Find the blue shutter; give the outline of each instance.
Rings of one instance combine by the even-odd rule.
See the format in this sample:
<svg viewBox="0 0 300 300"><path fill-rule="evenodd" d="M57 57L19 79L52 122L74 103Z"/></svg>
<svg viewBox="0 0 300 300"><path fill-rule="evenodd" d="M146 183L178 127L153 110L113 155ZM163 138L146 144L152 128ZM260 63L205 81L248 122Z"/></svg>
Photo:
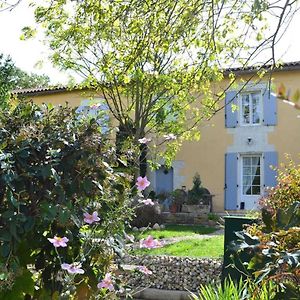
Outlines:
<svg viewBox="0 0 300 300"><path fill-rule="evenodd" d="M278 156L277 152L273 151L275 152L265 152L264 155L264 186L267 187L275 187L277 184L277 180L276 175L277 177L277 171L272 168L274 167L278 167Z"/></svg>
<svg viewBox="0 0 300 300"><path fill-rule="evenodd" d="M236 153L226 153L225 156L225 210L236 210L237 208L237 191L238 183L237 185L238 175L238 154Z"/></svg>
<svg viewBox="0 0 300 300"><path fill-rule="evenodd" d="M277 98L275 94L269 92L269 90L266 90L263 95L263 103L264 121L264 125L270 126L278 124L277 123Z"/></svg>
<svg viewBox="0 0 300 300"><path fill-rule="evenodd" d="M237 105L237 99L236 95L237 95L236 91L229 91L231 92L227 92L225 98L225 124L226 128L233 128L237 126L238 120L238 111L236 108L233 112L232 109L232 104Z"/></svg>

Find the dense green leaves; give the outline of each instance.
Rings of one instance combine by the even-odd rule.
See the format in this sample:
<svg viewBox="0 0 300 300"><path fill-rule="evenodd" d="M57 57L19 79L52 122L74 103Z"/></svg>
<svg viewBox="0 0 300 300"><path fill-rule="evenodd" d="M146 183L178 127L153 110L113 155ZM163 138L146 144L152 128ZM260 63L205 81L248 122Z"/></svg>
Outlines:
<svg viewBox="0 0 300 300"><path fill-rule="evenodd" d="M114 148L109 144L108 136L103 135L95 119L87 119L79 118L74 109L67 107L52 108L45 105L41 107L24 101L15 107L9 106L0 113L0 139L2 143L0 153L0 299L7 299L31 299L56 299L57 294L66 296L75 293L78 282L83 280L89 293L97 294L96 285L108 270L115 253L121 254L123 245L119 232L123 232L126 219L130 217L131 211L129 207L130 187L127 175L116 170L117 164ZM76 277L62 275L61 264L76 262L81 262L85 273ZM56 250L48 239L56 236L69 238L68 247ZM92 226L84 222L84 213L91 213L95 211L99 214L101 220Z"/></svg>
<svg viewBox="0 0 300 300"><path fill-rule="evenodd" d="M161 135L172 133L179 137L164 148L163 156L168 164L178 149L182 139L199 139L199 128L203 120L210 118L220 107L220 103L228 86L220 90L218 84L223 78L223 68L234 63L246 65L254 54L269 43L261 43L256 49L252 42L258 35L262 36L267 24L263 14L271 8L266 0L245 1L165 0L152 0L142 1L138 0L120 1L104 0L68 1L44 1L43 5L36 5L35 20L45 28L46 41L51 49L53 62L61 68L74 70L83 76L85 86L94 88L102 93L113 116L135 141L149 134L154 135L151 146L161 145ZM25 31L30 38L33 32L29 27Z"/></svg>

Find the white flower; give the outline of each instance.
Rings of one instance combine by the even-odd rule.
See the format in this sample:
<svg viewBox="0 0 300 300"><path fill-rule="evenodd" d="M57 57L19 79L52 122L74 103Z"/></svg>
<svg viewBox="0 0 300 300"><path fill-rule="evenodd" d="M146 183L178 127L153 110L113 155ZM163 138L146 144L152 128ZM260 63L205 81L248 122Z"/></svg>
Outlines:
<svg viewBox="0 0 300 300"><path fill-rule="evenodd" d="M150 199L142 199L138 201L146 205L153 206L155 203Z"/></svg>
<svg viewBox="0 0 300 300"><path fill-rule="evenodd" d="M176 140L177 139L176 135L175 135L171 133L169 134L164 135L165 140L168 140L166 141L171 140Z"/></svg>
<svg viewBox="0 0 300 300"><path fill-rule="evenodd" d="M138 143L142 144L146 144L151 141L151 138L147 138L145 137L137 140L140 142Z"/></svg>

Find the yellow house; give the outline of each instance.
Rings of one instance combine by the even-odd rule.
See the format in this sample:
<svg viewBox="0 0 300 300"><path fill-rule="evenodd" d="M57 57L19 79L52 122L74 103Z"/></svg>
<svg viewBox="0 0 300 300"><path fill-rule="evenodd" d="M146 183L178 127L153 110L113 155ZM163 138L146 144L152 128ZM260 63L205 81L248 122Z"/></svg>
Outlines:
<svg viewBox="0 0 300 300"><path fill-rule="evenodd" d="M257 208L259 199L265 192L266 187L276 185L276 171L269 166L275 166L285 162L285 153L290 154L294 160L298 163L300 148L300 120L298 116L300 112L276 98L275 94L269 93L268 84L268 77L258 82L250 81L241 92L237 94L238 86L227 91L225 99L226 106L201 128L201 138L199 142L185 142L173 163L172 168L167 170L163 167L156 171L148 173L151 183L151 189L157 192L169 192L175 189L185 187L189 190L192 186L192 181L196 171L200 174L203 185L214 195L213 208L214 212L249 210ZM90 104L91 92L80 90L71 90L63 88L17 90L15 94L19 97L32 98L35 103L51 103L55 105L62 104L67 101L71 105L83 110ZM272 74L274 84L278 86L283 84L291 95L300 87L300 61L286 64ZM256 71L251 68L244 70L237 68L231 70L241 78L247 79ZM232 110L231 102L235 104L238 109ZM102 97L96 95L95 100Z"/></svg>

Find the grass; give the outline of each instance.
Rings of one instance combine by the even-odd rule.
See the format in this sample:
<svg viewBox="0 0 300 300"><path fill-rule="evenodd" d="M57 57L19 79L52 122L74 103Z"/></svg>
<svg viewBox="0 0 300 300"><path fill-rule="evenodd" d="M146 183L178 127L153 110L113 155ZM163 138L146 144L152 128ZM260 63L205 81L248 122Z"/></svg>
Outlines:
<svg viewBox="0 0 300 300"><path fill-rule="evenodd" d="M199 225L166 225L166 228L162 230L148 230L144 232L141 234L137 233L137 234L133 233L140 238L144 238L150 235L157 239L161 239L175 237L188 236L192 236L198 234L208 234L212 233L216 231L216 228L212 227L207 227Z"/></svg>
<svg viewBox="0 0 300 300"><path fill-rule="evenodd" d="M132 254L143 255L141 254L156 255L183 256L196 257L219 257L223 256L224 238L223 236L218 236L216 237L200 239L191 239L182 241L172 244L167 245L161 248L151 249L137 249L132 252Z"/></svg>

